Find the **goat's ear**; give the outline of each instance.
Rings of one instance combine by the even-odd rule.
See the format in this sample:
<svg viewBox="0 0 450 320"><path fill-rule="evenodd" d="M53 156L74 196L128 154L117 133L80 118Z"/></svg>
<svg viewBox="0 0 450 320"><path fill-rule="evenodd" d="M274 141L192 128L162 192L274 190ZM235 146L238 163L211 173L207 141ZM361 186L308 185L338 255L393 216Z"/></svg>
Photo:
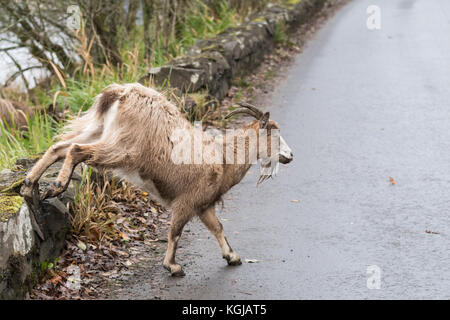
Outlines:
<svg viewBox="0 0 450 320"><path fill-rule="evenodd" d="M260 127L262 128L266 128L267 125L270 118L270 114L271 113L267 112L261 117L260 122Z"/></svg>

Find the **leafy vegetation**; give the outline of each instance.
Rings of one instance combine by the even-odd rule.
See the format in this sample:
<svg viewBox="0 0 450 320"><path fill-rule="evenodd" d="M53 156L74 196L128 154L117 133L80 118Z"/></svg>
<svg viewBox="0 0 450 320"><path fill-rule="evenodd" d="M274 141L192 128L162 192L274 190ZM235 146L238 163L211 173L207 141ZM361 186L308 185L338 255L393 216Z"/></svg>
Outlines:
<svg viewBox="0 0 450 320"><path fill-rule="evenodd" d="M28 131L21 131L14 127L14 123L12 127L5 123L0 123L0 168L7 168L13 165L17 158L32 156L44 151L52 144L53 138L62 124L60 122L56 122L52 117L45 114L38 114L28 119Z"/></svg>
<svg viewBox="0 0 450 320"><path fill-rule="evenodd" d="M274 39L276 44L282 45L287 43L289 38L288 39L287 27L285 23L281 23L281 22L277 24L275 30Z"/></svg>

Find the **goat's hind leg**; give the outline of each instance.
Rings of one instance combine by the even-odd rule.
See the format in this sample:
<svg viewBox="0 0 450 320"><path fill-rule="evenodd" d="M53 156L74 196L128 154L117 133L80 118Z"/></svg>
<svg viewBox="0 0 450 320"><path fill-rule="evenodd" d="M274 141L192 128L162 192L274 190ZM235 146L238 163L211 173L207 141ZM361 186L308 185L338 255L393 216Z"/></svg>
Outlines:
<svg viewBox="0 0 450 320"><path fill-rule="evenodd" d="M185 274L182 269L181 265L177 264L175 260L175 256L178 242L181 236L183 228L188 221L192 218L195 213L187 207L183 207L182 202L180 201L172 207L172 216L170 229L168 239L168 246L163 264L166 269L170 271L172 276L184 276Z"/></svg>
<svg viewBox="0 0 450 320"><path fill-rule="evenodd" d="M69 184L74 170L77 165L82 162L90 159L97 145L83 145L74 143L70 147L67 153L65 160L61 169L56 179L50 187L50 188L43 193L41 200L48 198L57 196L66 190Z"/></svg>
<svg viewBox="0 0 450 320"><path fill-rule="evenodd" d="M70 147L72 143L68 141L63 141L53 145L47 150L43 156L34 166L25 179L23 185L21 189L21 195L26 198L32 199L34 194L33 190L36 189L37 183L42 175L52 164L66 156L68 148Z"/></svg>
<svg viewBox="0 0 450 320"><path fill-rule="evenodd" d="M48 149L43 156L35 165L29 173L24 181L21 191L22 196L29 199L34 197L38 192L37 182L42 175L51 165L57 161L65 158L70 147L75 143L87 143L95 139L101 133L102 127L96 123L92 125L88 125L65 134L62 141L55 144Z"/></svg>
<svg viewBox="0 0 450 320"><path fill-rule="evenodd" d="M223 258L227 260L228 265L239 265L242 263L240 258L238 254L232 249L228 242L224 232L223 227L216 215L214 206L212 206L198 216L205 225L216 238L222 251Z"/></svg>

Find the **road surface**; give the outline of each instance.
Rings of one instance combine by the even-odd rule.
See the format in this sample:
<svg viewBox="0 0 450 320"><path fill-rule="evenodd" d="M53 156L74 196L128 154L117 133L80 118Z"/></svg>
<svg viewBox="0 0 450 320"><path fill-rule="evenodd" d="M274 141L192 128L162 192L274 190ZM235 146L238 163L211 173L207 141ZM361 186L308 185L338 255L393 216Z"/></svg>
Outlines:
<svg viewBox="0 0 450 320"><path fill-rule="evenodd" d="M317 33L294 63L267 108L282 129L282 134L294 153L294 162L282 168L278 177L256 188L258 168L254 167L243 181L228 194L224 212L219 214L231 245L244 259L258 259L259 263L244 263L238 267L228 267L222 258L216 241L197 219L189 224L182 238L178 258L186 273L184 278L170 278L166 272L152 276L159 277L166 289L156 292L145 280L130 284L118 297L147 299L156 296L166 299L373 299L450 298L450 1L444 0L357 0L346 5ZM377 4L381 10L381 30L367 30L367 6ZM372 287L377 287L377 274L368 273L368 268L379 271L380 289L368 289L368 279ZM397 184L390 184L389 177L393 178Z"/></svg>

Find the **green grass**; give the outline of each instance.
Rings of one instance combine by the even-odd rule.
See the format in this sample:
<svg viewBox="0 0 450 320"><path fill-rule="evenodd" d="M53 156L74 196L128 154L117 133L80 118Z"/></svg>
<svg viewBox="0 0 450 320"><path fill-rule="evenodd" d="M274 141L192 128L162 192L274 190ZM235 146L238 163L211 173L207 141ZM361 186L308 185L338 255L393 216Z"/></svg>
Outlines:
<svg viewBox="0 0 450 320"><path fill-rule="evenodd" d="M46 114L37 114L28 120L29 126L28 131L21 131L16 129L14 125L10 127L6 124L0 123L0 168L8 168L12 166L18 158L32 156L44 151L53 143L53 138L61 126L61 123L56 122L54 119Z"/></svg>
<svg viewBox="0 0 450 320"><path fill-rule="evenodd" d="M276 25L274 36L274 40L276 44L280 45L284 45L288 42L289 38L288 35L286 23L280 22Z"/></svg>

